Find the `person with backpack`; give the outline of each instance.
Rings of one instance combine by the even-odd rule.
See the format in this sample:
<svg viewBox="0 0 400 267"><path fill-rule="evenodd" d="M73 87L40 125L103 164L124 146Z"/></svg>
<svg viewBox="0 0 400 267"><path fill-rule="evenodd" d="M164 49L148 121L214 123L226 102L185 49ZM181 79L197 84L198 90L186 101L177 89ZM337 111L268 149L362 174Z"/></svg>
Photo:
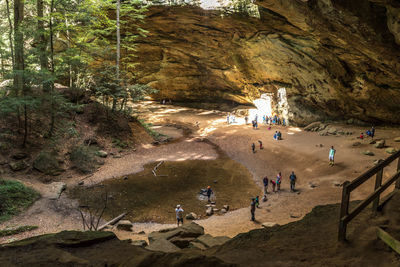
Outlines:
<svg viewBox="0 0 400 267"><path fill-rule="evenodd" d="M179 223L181 222L183 226L183 214L184 210L181 207L181 205L177 205L176 209L175 209L177 221L177 225L179 228Z"/></svg>
<svg viewBox="0 0 400 267"><path fill-rule="evenodd" d="M267 176L266 175L263 179L264 191L265 196L267 193L268 187L268 183L269 181Z"/></svg>
<svg viewBox="0 0 400 267"><path fill-rule="evenodd" d="M256 203L255 198L252 198L251 207L250 212L251 210L251 220L254 221L255 221L255 213Z"/></svg>
<svg viewBox="0 0 400 267"><path fill-rule="evenodd" d="M293 193L295 190L295 185L297 177L296 176L294 173L294 172L293 170L290 176L289 175L290 183L290 188Z"/></svg>

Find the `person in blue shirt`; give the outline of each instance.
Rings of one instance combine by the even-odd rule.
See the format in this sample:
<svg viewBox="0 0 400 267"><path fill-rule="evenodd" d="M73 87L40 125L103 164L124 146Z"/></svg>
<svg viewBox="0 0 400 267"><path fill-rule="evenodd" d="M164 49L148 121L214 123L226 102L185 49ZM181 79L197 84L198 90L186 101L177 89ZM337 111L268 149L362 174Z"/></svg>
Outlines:
<svg viewBox="0 0 400 267"><path fill-rule="evenodd" d="M289 175L290 183L290 187L292 192L296 191L295 190L295 185L297 177L296 176L294 173L294 172L293 170L290 176Z"/></svg>

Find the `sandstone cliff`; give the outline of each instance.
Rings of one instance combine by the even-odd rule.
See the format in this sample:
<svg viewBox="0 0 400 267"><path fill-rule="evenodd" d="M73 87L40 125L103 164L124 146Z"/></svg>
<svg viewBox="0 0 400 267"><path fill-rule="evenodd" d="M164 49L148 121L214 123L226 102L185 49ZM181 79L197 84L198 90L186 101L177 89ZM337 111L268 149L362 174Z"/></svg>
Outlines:
<svg viewBox="0 0 400 267"><path fill-rule="evenodd" d="M219 11L202 9L189 6L155 6L149 9L144 27L149 31L148 37L142 40L139 46L139 64L137 76L140 82L149 84L160 91L155 99L170 98L176 101L211 102L222 102L248 104L265 92L275 92L279 87L286 87L291 120L298 124L304 124L314 120L330 118L337 119L357 118L362 120L374 122L400 123L400 51L399 2L387 0L357 0L353 1L337 0L261 0L257 2L260 10L260 18L252 18L242 14L221 15Z"/></svg>

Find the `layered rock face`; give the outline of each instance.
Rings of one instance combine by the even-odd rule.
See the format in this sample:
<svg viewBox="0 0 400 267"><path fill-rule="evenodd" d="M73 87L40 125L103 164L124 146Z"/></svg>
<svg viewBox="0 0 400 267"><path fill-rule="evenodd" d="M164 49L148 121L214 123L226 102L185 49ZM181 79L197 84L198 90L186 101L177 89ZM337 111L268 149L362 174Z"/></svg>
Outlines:
<svg viewBox="0 0 400 267"><path fill-rule="evenodd" d="M286 88L289 107L289 120L297 124L305 124L314 120L356 118L371 122L400 123L400 2L392 0L308 0L261 0L257 2L260 8L260 18L252 18L241 14L223 15L219 12L187 6L179 7L158 6L150 8L144 26L149 32L148 37L140 41L138 57L139 63L137 76L140 82L149 84L160 91L156 99L169 98L175 101L212 102L221 102L249 104L263 93L276 93L279 88Z"/></svg>

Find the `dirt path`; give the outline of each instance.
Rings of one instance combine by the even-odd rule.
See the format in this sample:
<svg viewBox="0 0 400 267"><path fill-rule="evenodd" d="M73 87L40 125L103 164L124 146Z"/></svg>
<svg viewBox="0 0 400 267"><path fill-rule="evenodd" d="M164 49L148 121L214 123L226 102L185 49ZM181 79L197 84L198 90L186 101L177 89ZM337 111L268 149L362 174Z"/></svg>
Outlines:
<svg viewBox="0 0 400 267"><path fill-rule="evenodd" d="M108 158L105 164L92 176L85 180L85 186L97 183L107 179L141 171L146 163L163 160L174 161L193 159L214 159L219 155L213 146L206 142L198 142L199 138L205 137L214 143L231 158L244 165L253 175L255 180L260 186L260 196L262 196L261 187L261 178L266 175L270 178L274 178L278 172L282 172L283 180L281 193L268 193L268 201L261 204L261 208L256 211L256 222L250 221L249 207L233 211L221 216L215 215L197 222L205 227L205 232L215 236L223 235L232 237L240 233L261 227L261 223L272 222L283 224L299 219L317 205L340 202L341 184L346 180L352 180L373 165L372 161L389 156L383 149L378 149L369 144L369 140L362 140L360 146L355 147L351 145L357 141L356 137L363 128L345 125L336 126L355 133L349 136L321 136L316 133L303 131L295 127L272 126L271 131L264 124L256 131L249 125L244 125L244 118L238 118L238 124L226 125L225 113L179 107L159 105L145 101L134 108L140 111L140 116L156 124L180 124L192 129L193 136L180 142L159 146L143 145L135 151L121 158ZM24 236L46 232L55 232L64 229L81 229L81 222L76 213L64 212L71 203L65 195L55 204L48 204L50 200L42 199L37 202L25 213L6 223L6 225L38 225L39 229L29 233ZM173 226L164 224L136 223L133 233L115 231L120 238L144 239L145 235L136 233L143 231L147 233ZM385 138L388 145L400 148L400 144L392 142L394 137L400 136L400 129L377 127L376 138ZM371 181L353 193L353 199L359 199L372 192L373 182ZM289 173L294 170L299 180L296 185L299 193L291 193L289 189ZM337 149L336 164L333 168L328 165L328 150L332 144ZM257 143L258 139L262 141L265 148L253 154L250 147L252 142ZM76 176L65 181L68 187L76 186L84 177ZM283 133L283 140L275 141L272 137L274 131L278 129ZM365 156L360 153L365 150L375 152L375 156ZM383 175L387 179L394 167Z"/></svg>

